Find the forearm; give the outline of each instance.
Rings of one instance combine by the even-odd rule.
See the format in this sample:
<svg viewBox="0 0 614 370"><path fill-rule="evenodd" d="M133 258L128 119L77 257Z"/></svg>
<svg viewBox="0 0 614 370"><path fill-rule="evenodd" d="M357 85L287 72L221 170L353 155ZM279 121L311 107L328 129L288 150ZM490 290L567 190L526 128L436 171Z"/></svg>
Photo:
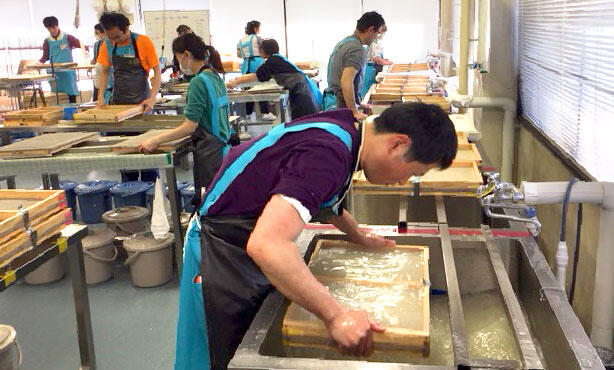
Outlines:
<svg viewBox="0 0 614 370"><path fill-rule="evenodd" d="M348 211L344 210L341 216L333 216L329 218L330 222L341 231L345 233L351 241L357 243L361 244L364 240L365 234L360 228L354 217Z"/></svg>
<svg viewBox="0 0 614 370"><path fill-rule="evenodd" d="M257 76L255 73L248 73L250 74L243 75L239 77L236 78L235 81L236 84L244 84L248 83L257 82L258 81Z"/></svg>
<svg viewBox="0 0 614 370"><path fill-rule="evenodd" d="M358 111L357 110L353 82L353 76L350 78L346 77L344 73L344 76L342 76L341 83L343 97L346 107L350 109L354 112Z"/></svg>
<svg viewBox="0 0 614 370"><path fill-rule="evenodd" d="M103 67L101 71L100 72L98 85L100 90L103 91L103 93L99 95L99 100L104 100L104 95L104 91L106 90L109 78L109 74L110 70L109 68Z"/></svg>
<svg viewBox="0 0 614 370"><path fill-rule="evenodd" d="M192 134L195 130L198 124L188 119L186 119L181 125L173 129L167 131L159 135L155 136L155 141L159 144L161 144L180 139Z"/></svg>
<svg viewBox="0 0 614 370"><path fill-rule="evenodd" d="M161 86L161 73L160 66L158 66L154 68L154 76L152 80L152 86L151 90L150 99L155 100Z"/></svg>

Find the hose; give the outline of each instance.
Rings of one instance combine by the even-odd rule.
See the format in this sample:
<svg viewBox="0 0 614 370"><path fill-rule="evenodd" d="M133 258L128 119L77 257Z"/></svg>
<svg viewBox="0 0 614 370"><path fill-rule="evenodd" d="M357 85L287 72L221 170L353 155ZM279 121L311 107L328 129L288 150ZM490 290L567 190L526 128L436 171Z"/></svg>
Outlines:
<svg viewBox="0 0 614 370"><path fill-rule="evenodd" d="M579 203L577 213L576 238L575 246L574 251L574 256L572 268L572 273L569 298L569 302L572 306L574 299L575 289L577 274L577 269L579 258L580 247L581 235L581 230L583 214L583 205Z"/></svg>
<svg viewBox="0 0 614 370"><path fill-rule="evenodd" d="M571 190L573 186L577 181L576 177L572 177L569 181L566 190L565 196L563 200L562 220L561 224L560 241L566 241L566 230L567 212L570 196Z"/></svg>

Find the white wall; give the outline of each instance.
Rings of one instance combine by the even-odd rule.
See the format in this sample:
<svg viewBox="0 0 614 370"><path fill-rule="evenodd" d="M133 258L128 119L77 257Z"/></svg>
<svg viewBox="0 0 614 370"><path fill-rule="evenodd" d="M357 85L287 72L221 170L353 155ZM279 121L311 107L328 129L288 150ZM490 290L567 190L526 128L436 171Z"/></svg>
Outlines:
<svg viewBox="0 0 614 370"><path fill-rule="evenodd" d="M142 0L142 11L152 11L163 10L165 5L165 10L208 10L210 7L210 0Z"/></svg>

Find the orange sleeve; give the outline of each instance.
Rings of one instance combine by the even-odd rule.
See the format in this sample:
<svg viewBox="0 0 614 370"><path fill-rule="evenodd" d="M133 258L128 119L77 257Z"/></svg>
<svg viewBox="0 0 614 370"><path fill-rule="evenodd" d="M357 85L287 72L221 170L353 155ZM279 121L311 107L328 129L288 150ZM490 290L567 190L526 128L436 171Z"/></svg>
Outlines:
<svg viewBox="0 0 614 370"><path fill-rule="evenodd" d="M96 63L101 64L102 66L110 68L111 67L111 63L109 59L109 55L107 49L107 43L103 41L99 51Z"/></svg>
<svg viewBox="0 0 614 370"><path fill-rule="evenodd" d="M141 60L141 62L147 72L148 73L153 68L159 65L158 55L155 50L155 47L151 39L147 36L143 35L139 35L137 39L137 46L139 49L139 57Z"/></svg>

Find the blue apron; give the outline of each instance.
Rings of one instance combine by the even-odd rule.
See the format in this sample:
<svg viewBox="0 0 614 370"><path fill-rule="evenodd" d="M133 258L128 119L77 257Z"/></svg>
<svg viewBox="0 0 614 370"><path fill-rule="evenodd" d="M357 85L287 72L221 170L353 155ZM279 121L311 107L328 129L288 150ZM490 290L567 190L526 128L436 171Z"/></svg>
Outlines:
<svg viewBox="0 0 614 370"><path fill-rule="evenodd" d="M67 40L66 34L62 33L62 37L57 40L52 39L51 37L47 39L49 50L49 58L52 63L60 63L73 62L72 52L69 44ZM51 86L53 92L65 93L70 96L74 96L79 95L77 84L77 76L76 71L72 70L70 71L55 71L56 83L57 87Z"/></svg>
<svg viewBox="0 0 614 370"><path fill-rule="evenodd" d="M113 89L113 67L111 67L109 73L108 81L107 86L104 92L104 97L106 105L107 104L109 104ZM100 41L96 41L94 47L94 60L97 61L100 48L102 46L102 42ZM101 90L99 86L99 91L103 91Z"/></svg>
<svg viewBox="0 0 614 370"><path fill-rule="evenodd" d="M345 44L353 39L358 40L355 36L348 36L337 44L334 49L329 58L329 61L327 69L327 77L328 87L324 90L322 108L323 111L335 109L337 108L337 98L335 92L330 89L331 82L330 78L332 70L332 65L339 48ZM359 70L358 73L362 73Z"/></svg>
<svg viewBox="0 0 614 370"><path fill-rule="evenodd" d="M363 83L359 95L361 100L362 100L370 88L376 81L376 77L377 73L373 62L369 62L366 66L364 72Z"/></svg>
<svg viewBox="0 0 614 370"><path fill-rule="evenodd" d="M224 172L212 186L199 210L199 216L192 219L186 237L184 248L184 262L180 288L179 315L177 329L176 358L175 370L206 369L210 361L210 345L212 346L211 357L214 361L213 367L223 367L230 359L236 348L228 348L227 341L233 343L233 347L238 345L252 319L249 315L242 316L240 320L241 330L237 330L237 322L224 322L224 320L213 320L209 317L205 318L202 284L195 283L195 277L200 273L204 281L212 281L216 276L208 276L201 268L201 229L206 227L203 223L210 208L260 152L270 147L280 140L285 134L314 128L326 130L344 142L350 152L352 151L352 136L338 125L326 122L312 122L288 126L282 124L275 127L241 154L225 168ZM338 214L340 204L351 183L352 172L349 173L344 189L328 201L321 205L321 209L330 208ZM216 338L210 343L206 327L211 327L213 323ZM233 288L241 278L220 282ZM248 258L243 246L236 249L246 262ZM256 270L246 272L257 279ZM243 306L245 301L240 299L244 303L232 302ZM258 307L251 307L253 312L257 311ZM214 250L220 246L210 246ZM220 334L220 325L224 333ZM262 275L260 279L267 280ZM227 276L228 270L223 271ZM239 286L238 291L243 292ZM265 298L266 293L260 297Z"/></svg>
<svg viewBox="0 0 614 370"><path fill-rule="evenodd" d="M277 53L272 55L280 57L286 61L289 64L298 72L304 76L308 83L312 92L316 102L321 103L322 101L323 96L316 83L310 78L305 73L279 53Z"/></svg>
<svg viewBox="0 0 614 370"><path fill-rule="evenodd" d="M264 60L259 56L254 55L253 44L253 39L257 36L253 33L247 41L239 42L239 48L242 58L244 59L241 65L241 74L255 73L258 68L263 64ZM244 49L246 47L248 47L249 55L245 54Z"/></svg>

